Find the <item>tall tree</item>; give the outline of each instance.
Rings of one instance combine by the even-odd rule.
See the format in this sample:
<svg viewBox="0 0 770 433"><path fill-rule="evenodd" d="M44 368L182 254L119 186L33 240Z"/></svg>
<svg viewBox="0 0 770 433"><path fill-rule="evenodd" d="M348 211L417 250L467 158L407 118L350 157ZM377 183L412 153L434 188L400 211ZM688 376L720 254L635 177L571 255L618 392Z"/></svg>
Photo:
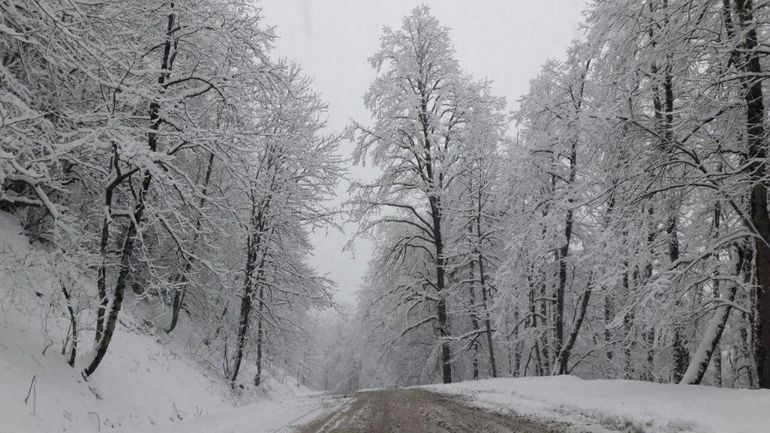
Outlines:
<svg viewBox="0 0 770 433"><path fill-rule="evenodd" d="M417 8L405 18L399 30L385 28L379 51L369 60L379 74L365 96L366 105L373 115L375 123L371 128L355 123L350 131L356 142L355 162L363 164L371 155L371 161L383 171L374 182L353 184L352 215L359 224L359 234L369 234L379 226L393 224L403 226L402 238L391 239L390 252L394 258L418 254L430 270L414 280L416 294L413 302L433 304L433 311L415 323L407 325L409 330L431 323L437 331L442 380L446 383L452 382L452 333L449 301L451 294L449 277L450 229L450 196L453 184L462 170L460 160L463 144L463 133L468 130L474 108L485 107L487 113L495 109L500 103L488 94L486 87L475 83L461 72L449 40L448 29L440 25L425 6Z"/></svg>

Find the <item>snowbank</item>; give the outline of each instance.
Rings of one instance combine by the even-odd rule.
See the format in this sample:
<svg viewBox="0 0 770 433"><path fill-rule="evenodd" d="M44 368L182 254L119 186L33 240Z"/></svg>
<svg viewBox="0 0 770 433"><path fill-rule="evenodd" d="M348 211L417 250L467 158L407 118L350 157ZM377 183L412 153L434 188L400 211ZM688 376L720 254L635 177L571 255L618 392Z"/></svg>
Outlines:
<svg viewBox="0 0 770 433"><path fill-rule="evenodd" d="M293 396L282 399L264 401L246 406L233 410L182 422L162 428L142 433L285 433L293 431L293 427L309 422L322 413L322 409L331 410L327 406L338 404L332 402L331 398L326 399L318 395L309 394L304 396Z"/></svg>
<svg viewBox="0 0 770 433"><path fill-rule="evenodd" d="M277 377L274 371L259 392L249 388L235 397L226 382L214 373L210 373L188 354L184 342L184 325L180 326L179 338L175 340L149 326L140 309L132 314L129 300L121 316L107 356L96 372L86 382L81 375L83 359L93 343L93 331L82 332L79 347L79 365L70 367L61 351L68 326L68 317L61 309L61 266L53 256L30 246L18 222L13 216L0 212L0 433L105 432L145 433L157 429L167 429L184 421L196 419L180 431L193 431L190 426L222 424L232 415L232 423L238 422L238 414L251 414L251 420L275 427L319 406L319 400L310 398L287 401L304 390L292 377ZM205 416L216 413L229 413L237 406L258 399L264 400L256 405L239 409L231 415ZM93 281L87 277L70 280L72 284L93 285ZM205 427L201 432L216 431Z"/></svg>
<svg viewBox="0 0 770 433"><path fill-rule="evenodd" d="M522 415L572 424L572 431L589 432L616 431L646 432L749 433L761 433L770 431L770 390L742 390L689 385L677 385L618 380L583 380L570 376L493 379L444 385L432 385L425 388L438 392L468 396L474 404L495 410L512 411Z"/></svg>
<svg viewBox="0 0 770 433"><path fill-rule="evenodd" d="M44 252L31 248L16 219L0 211L0 433L134 431L138 427L164 424L207 413L233 408L227 396L227 385L216 379L204 376L195 362L174 352L171 348L158 342L158 337L135 323L130 314L122 315L106 359L94 375L86 382L81 375L82 364L70 367L61 351L68 324L67 316L52 306L60 304L62 296L55 275L57 263ZM93 333L84 332L80 342L81 358L92 345ZM77 284L91 284L89 280Z"/></svg>

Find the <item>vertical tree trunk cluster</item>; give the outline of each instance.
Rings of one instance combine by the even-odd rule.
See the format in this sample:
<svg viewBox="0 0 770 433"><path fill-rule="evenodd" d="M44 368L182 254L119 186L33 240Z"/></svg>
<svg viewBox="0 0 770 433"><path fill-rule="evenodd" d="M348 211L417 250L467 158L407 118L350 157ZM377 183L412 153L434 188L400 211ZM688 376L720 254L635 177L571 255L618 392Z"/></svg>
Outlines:
<svg viewBox="0 0 770 433"><path fill-rule="evenodd" d="M770 215L768 215L767 158L767 148L765 126L766 114L763 99L763 92L761 79L762 69L757 51L758 47L756 22L754 18L754 7L751 0L735 0L735 8L738 18L742 39L739 43L742 52L736 65L744 74L741 81L745 91L747 141L748 149L748 173L752 182L750 202L750 222L756 232L754 245L758 288L757 292L758 336L755 353L759 386L763 388L770 388L770 244Z"/></svg>

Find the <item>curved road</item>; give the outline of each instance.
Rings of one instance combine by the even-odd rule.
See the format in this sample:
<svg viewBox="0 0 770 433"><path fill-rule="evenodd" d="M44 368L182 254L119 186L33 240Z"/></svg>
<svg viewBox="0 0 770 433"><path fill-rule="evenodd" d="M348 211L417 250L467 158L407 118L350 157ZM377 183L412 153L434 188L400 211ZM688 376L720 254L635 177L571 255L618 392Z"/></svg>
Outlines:
<svg viewBox="0 0 770 433"><path fill-rule="evenodd" d="M406 390L402 389L361 392L353 395L352 399L340 408L324 415L298 429L299 433L451 433L557 433L557 429L536 423L532 421L465 405L456 399L445 395L414 389Z"/></svg>

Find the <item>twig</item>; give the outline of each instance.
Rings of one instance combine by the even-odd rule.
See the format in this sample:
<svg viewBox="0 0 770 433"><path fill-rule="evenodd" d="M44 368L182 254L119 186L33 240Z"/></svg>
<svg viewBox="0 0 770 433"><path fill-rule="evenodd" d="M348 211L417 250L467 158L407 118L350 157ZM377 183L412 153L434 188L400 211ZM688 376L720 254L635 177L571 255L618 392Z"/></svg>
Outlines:
<svg viewBox="0 0 770 433"><path fill-rule="evenodd" d="M24 400L25 404L27 404L34 385L36 379L36 375L33 375L33 377L30 384L27 396L26 397Z"/></svg>
<svg viewBox="0 0 770 433"><path fill-rule="evenodd" d="M87 412L88 415L95 415L97 420L98 426L98 431L101 431L101 424L99 414L96 412Z"/></svg>
<svg viewBox="0 0 770 433"><path fill-rule="evenodd" d="M31 394L32 394L33 398L33 415L36 415L36 386L35 388L36 375L33 375L28 391L28 393L24 400L25 404L28 404L28 400Z"/></svg>

